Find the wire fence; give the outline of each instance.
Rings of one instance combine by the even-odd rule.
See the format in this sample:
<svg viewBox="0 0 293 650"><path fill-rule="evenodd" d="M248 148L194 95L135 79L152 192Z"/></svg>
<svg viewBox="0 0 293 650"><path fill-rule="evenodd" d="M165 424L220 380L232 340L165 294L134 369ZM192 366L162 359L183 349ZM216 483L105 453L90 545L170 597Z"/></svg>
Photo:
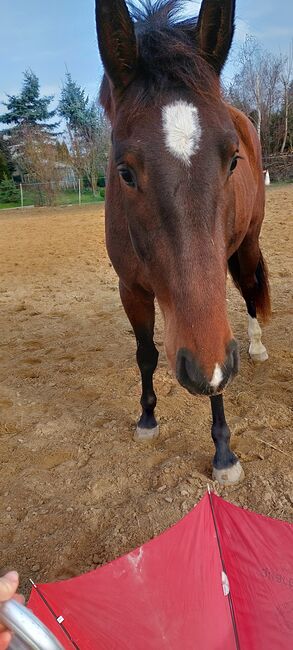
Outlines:
<svg viewBox="0 0 293 650"><path fill-rule="evenodd" d="M265 168L269 170L270 177L272 181L281 182L293 182L293 154L284 153L286 154L276 154L268 156L263 156L263 161Z"/></svg>
<svg viewBox="0 0 293 650"><path fill-rule="evenodd" d="M85 186L80 178L75 181L53 181L42 183L15 183L14 191L9 195L0 197L0 209L7 209L32 207L57 206L79 205L102 202L105 198L105 187L97 187L95 192L90 188Z"/></svg>

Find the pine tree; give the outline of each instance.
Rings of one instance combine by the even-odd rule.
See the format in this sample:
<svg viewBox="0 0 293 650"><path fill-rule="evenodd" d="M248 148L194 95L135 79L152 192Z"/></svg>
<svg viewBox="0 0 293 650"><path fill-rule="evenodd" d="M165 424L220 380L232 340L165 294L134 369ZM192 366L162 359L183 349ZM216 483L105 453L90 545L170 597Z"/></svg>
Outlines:
<svg viewBox="0 0 293 650"><path fill-rule="evenodd" d="M6 176L10 176L13 170L13 163L12 163L7 144L4 139L2 134L0 132L0 181Z"/></svg>
<svg viewBox="0 0 293 650"><path fill-rule="evenodd" d="M101 109L97 107L96 102L91 102L83 89L72 79L71 74L67 72L58 108L58 113L66 122L70 140L70 147L72 156L72 160L78 175L86 178L95 194L97 190L97 184L99 172L104 174L107 161L109 146L109 126L105 117Z"/></svg>
<svg viewBox="0 0 293 650"><path fill-rule="evenodd" d="M89 107L89 98L85 94L85 90L80 87L72 78L70 73L66 72L64 85L61 92L61 96L58 107L58 112L61 117L64 118L67 124L68 128L76 134L86 127L88 123L90 110Z"/></svg>
<svg viewBox="0 0 293 650"><path fill-rule="evenodd" d="M2 151L0 149L0 181L6 176L8 176L8 167L7 162Z"/></svg>
<svg viewBox="0 0 293 650"><path fill-rule="evenodd" d="M40 137L40 133L54 145L57 134L54 132L59 123L50 123L56 114L56 110L50 110L50 105L54 96L40 96L40 86L38 78L31 70L26 70L24 74L24 79L21 91L18 95L8 95L8 101L3 103L6 107L7 111L4 115L0 116L0 123L5 124L7 127L4 132L6 136L6 142L12 160L16 162L19 170L20 175L23 179L25 173L27 173L24 155L27 141L36 142L36 147Z"/></svg>
<svg viewBox="0 0 293 650"><path fill-rule="evenodd" d="M26 70L24 74L24 79L21 91L19 95L8 95L8 101L2 103L7 107L7 111L4 115L0 116L0 123L8 125L7 132L11 134L17 128L25 126L37 126L42 128L51 133L58 126L58 122L52 124L48 122L56 115L56 110L49 110L49 106L52 102L53 96L48 96L40 97L40 86L38 78L31 70Z"/></svg>
<svg viewBox="0 0 293 650"><path fill-rule="evenodd" d="M12 203L20 201L20 192L13 180L8 178L8 176L4 174L4 178L0 183L0 203Z"/></svg>

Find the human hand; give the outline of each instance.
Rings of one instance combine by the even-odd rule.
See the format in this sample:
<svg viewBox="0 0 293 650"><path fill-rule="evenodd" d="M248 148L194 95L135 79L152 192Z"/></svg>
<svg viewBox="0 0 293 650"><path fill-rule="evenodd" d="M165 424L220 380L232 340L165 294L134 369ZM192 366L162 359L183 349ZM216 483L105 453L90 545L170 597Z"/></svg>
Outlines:
<svg viewBox="0 0 293 650"><path fill-rule="evenodd" d="M9 600L13 598L22 604L24 601L23 597L16 593L18 587L19 581L19 577L16 571L12 571L0 578L0 608L2 603ZM0 622L0 650L6 650L11 642L12 635Z"/></svg>

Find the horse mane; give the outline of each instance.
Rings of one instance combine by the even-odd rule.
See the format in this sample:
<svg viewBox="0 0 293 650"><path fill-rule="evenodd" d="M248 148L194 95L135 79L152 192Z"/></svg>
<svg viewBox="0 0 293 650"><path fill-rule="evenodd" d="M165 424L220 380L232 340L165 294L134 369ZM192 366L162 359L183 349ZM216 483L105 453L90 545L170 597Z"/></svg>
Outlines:
<svg viewBox="0 0 293 650"><path fill-rule="evenodd" d="M137 109L139 104L144 104L150 101L158 100L163 93L171 89L191 91L201 95L214 95L219 92L219 82L216 73L200 54L197 44L197 37L196 33L197 17L191 18L184 18L183 11L187 4L186 0L138 0L138 5L131 0L127 0L127 4L131 16L134 22L139 54L137 76L140 88L135 104ZM100 98L101 104L109 115L111 111L111 89L106 75L105 74L101 85Z"/></svg>

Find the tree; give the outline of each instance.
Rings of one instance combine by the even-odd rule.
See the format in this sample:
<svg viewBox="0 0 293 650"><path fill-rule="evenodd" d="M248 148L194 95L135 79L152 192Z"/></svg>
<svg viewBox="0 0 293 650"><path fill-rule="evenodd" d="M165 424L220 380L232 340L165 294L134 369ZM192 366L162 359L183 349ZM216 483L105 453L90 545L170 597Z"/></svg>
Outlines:
<svg viewBox="0 0 293 650"><path fill-rule="evenodd" d="M281 83L281 76L284 62L282 56L276 56L264 50L257 40L252 36L247 36L245 41L239 52L237 70L229 89L228 93L230 101L246 113L254 122L265 153L271 153L275 145L271 141L271 133L270 126L273 114L280 109Z"/></svg>
<svg viewBox="0 0 293 650"><path fill-rule="evenodd" d="M8 95L8 101L3 104L8 109L6 113L0 117L0 123L5 124L7 127L4 132L6 136L6 141L11 159L17 163L22 180L26 168L24 150L27 145L27 133L30 133L34 140L33 131L35 129L37 139L41 130L44 134L44 138L49 137L50 134L55 137L53 133L59 122L51 123L52 118L56 115L56 110L50 110L49 108L54 96L40 96L40 85L37 76L30 70L26 70L24 74L24 79L21 91L18 95Z"/></svg>
<svg viewBox="0 0 293 650"><path fill-rule="evenodd" d="M40 97L40 85L37 76L30 70L26 70L24 74L24 79L21 91L19 95L8 95L8 101L2 104L7 107L7 111L4 115L0 116L0 123L8 125L7 131L11 134L11 132L21 126L37 126L44 129L49 132L53 132L59 123L50 123L50 120L56 115L56 110L49 110L49 106L53 99L53 96L48 96Z"/></svg>
<svg viewBox="0 0 293 650"><path fill-rule="evenodd" d="M61 96L58 107L59 115L65 119L67 126L71 133L74 132L79 131L87 125L89 114L89 98L85 94L85 90L80 87L72 78L70 73L66 71L65 82L62 87Z"/></svg>
<svg viewBox="0 0 293 650"><path fill-rule="evenodd" d="M4 156L2 151L0 149L0 181L6 176L8 176L8 169L7 162Z"/></svg>
<svg viewBox="0 0 293 650"><path fill-rule="evenodd" d="M9 177L11 174L13 170L13 165L7 144L2 134L0 132L0 181L4 179L5 176Z"/></svg>
<svg viewBox="0 0 293 650"><path fill-rule="evenodd" d="M109 125L102 109L97 106L95 102L91 102L83 89L72 79L71 74L67 72L61 94L61 97L58 108L59 115L66 121L70 142L70 147L74 166L78 175L86 177L94 193L97 191L97 182L99 173L105 173L109 149Z"/></svg>
<svg viewBox="0 0 293 650"><path fill-rule="evenodd" d="M62 162L66 164L70 164L71 162L70 153L68 149L68 147L65 141L63 139L61 142L57 140L56 145L57 150L58 154L58 159Z"/></svg>
<svg viewBox="0 0 293 650"><path fill-rule="evenodd" d="M289 55L286 59L284 69L281 75L281 79L283 88L283 105L284 121L283 138L280 153L284 153L286 146L288 138L289 128L289 117L293 118L291 115L293 106L292 104L293 78L292 80L293 58L293 42L292 40L289 51ZM291 140L293 135L291 131Z"/></svg>
<svg viewBox="0 0 293 650"><path fill-rule="evenodd" d="M18 151L18 163L25 177L27 182L34 184L35 198L35 202L41 204L45 203L52 206L55 202L56 195L59 191L64 171L64 163L60 156L60 150L54 138L40 127L33 125L27 125L18 128L21 139L21 146Z"/></svg>
<svg viewBox="0 0 293 650"><path fill-rule="evenodd" d="M293 150L293 81L291 81L288 93L289 102L288 123L288 131L287 146L290 152L292 152Z"/></svg>
<svg viewBox="0 0 293 650"><path fill-rule="evenodd" d="M0 203L11 203L18 202L19 204L20 198L20 191L17 187L12 179L9 179L7 175L4 176L0 183Z"/></svg>

